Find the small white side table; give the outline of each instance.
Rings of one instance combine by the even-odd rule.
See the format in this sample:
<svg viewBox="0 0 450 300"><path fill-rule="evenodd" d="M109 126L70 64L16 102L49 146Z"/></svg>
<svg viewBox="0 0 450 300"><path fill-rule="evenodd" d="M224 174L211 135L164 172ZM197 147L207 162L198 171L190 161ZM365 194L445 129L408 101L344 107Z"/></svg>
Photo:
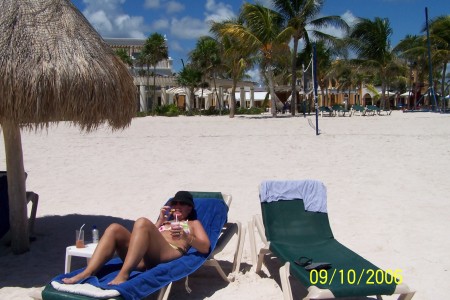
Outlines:
<svg viewBox="0 0 450 300"><path fill-rule="evenodd" d="M85 248L78 248L77 249L75 245L71 246L66 247L65 263L65 273L69 273L71 269L71 260L72 256L80 257L84 257L87 259L87 263L92 256L97 246L97 243L90 243L85 245Z"/></svg>

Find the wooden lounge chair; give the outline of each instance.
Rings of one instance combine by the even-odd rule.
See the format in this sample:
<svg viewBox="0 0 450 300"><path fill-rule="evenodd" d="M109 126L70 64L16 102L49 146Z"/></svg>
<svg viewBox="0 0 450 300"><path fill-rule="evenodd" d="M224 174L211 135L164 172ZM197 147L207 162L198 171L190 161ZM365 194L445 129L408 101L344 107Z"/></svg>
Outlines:
<svg viewBox="0 0 450 300"><path fill-rule="evenodd" d="M326 188L320 181L310 180L300 180L298 181L267 181L262 183L260 189L260 195L262 215L254 216L249 225L250 240L252 247L252 259L258 273L260 271L265 255L270 253L276 256L285 265L279 269L284 299L292 300L292 294L289 276L294 276L309 291L305 299L324 299L348 297L362 297L376 295L378 300L383 295L400 294L398 300L410 300L415 293L395 275L393 271L384 271L337 241L334 237L329 223L326 205ZM307 266L320 262L325 269L308 271ZM264 246L257 252L255 233L259 233ZM376 274L379 280L373 280L372 274Z"/></svg>

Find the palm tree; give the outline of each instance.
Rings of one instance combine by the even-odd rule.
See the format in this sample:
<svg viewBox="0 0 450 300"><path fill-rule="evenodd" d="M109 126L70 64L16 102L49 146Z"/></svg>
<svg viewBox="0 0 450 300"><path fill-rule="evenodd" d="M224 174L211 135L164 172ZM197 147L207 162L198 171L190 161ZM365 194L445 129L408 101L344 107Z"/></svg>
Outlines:
<svg viewBox="0 0 450 300"><path fill-rule="evenodd" d="M121 48L115 51L115 53L121 60L124 63L128 66L131 67L133 64L131 57L129 56L127 51L125 49Z"/></svg>
<svg viewBox="0 0 450 300"><path fill-rule="evenodd" d="M305 39L305 45L309 45L312 38L323 40L334 43L338 40L334 37L319 30L329 26L334 26L348 31L348 24L339 16L333 16L317 17L319 14L324 4L324 0L272 0L278 12L282 14L287 24L287 27L293 28L292 40L293 38L293 46L291 66L291 70L292 76L291 80L292 88L292 95L291 106L295 108L291 110L291 114L295 116L295 110L297 99L296 83L297 81L296 63L297 57L299 39Z"/></svg>
<svg viewBox="0 0 450 300"><path fill-rule="evenodd" d="M350 34L350 46L356 53L361 64L367 67L377 71L381 81L382 96L381 97L380 104L381 108L386 106L385 97L388 75L388 68L394 61L394 57L395 55L390 46L390 37L392 34L392 29L389 20L376 17L373 21L368 19L362 19L355 25Z"/></svg>
<svg viewBox="0 0 450 300"><path fill-rule="evenodd" d="M361 105L362 89L364 84L370 84L373 80L372 76L369 71L364 68L358 61L344 59L342 60L338 60L333 63L331 74L337 80L338 84L337 88L340 90L348 90L349 97L350 95L350 91L354 89L358 89L359 99L354 98L354 104ZM350 104L350 97L349 101Z"/></svg>
<svg viewBox="0 0 450 300"><path fill-rule="evenodd" d="M220 46L218 42L213 38L208 36L204 36L197 41L196 48L190 53L190 57L192 64L196 66L202 73L202 78L203 84L201 85L202 89L202 98L203 96L203 87L206 86L206 80L212 78L214 83L214 90L217 91L216 84L216 73L221 63L220 54Z"/></svg>
<svg viewBox="0 0 450 300"><path fill-rule="evenodd" d="M195 97L195 88L201 84L202 78L202 72L193 65L188 63L185 67L184 65L182 69L179 73L177 79L177 83L182 86L188 88L189 92L189 96L186 105L188 112L191 112L193 102L192 102Z"/></svg>
<svg viewBox="0 0 450 300"><path fill-rule="evenodd" d="M235 105L236 103L235 94L238 81L245 77L245 72L253 66L253 56L254 50L248 47L238 39L240 38L228 34L224 28L235 26L242 26L244 20L237 18L239 19L229 20L221 22L212 22L210 31L217 37L220 47L222 63L221 65L224 69L225 73L224 75L232 80L231 95L231 99L229 105L229 117L233 119L235 112Z"/></svg>
<svg viewBox="0 0 450 300"><path fill-rule="evenodd" d="M337 66L342 64L332 63L340 53L340 49L336 49L330 46L324 41L320 41L316 43L316 52L317 64L316 68L317 80L318 85L322 93L323 102L322 105L329 105L328 92L328 88L331 82L337 78L339 73ZM307 64L311 61L312 53L312 45L310 44L305 47L298 55L297 59L301 61L302 63ZM339 59L338 62L342 62Z"/></svg>
<svg viewBox="0 0 450 300"><path fill-rule="evenodd" d="M427 75L428 62L427 57L427 52L426 41L424 36L412 35L408 35L403 39L395 46L393 50L397 55L405 60L407 65L409 68L410 90L414 98L413 99L414 103L412 104L415 106L417 102L419 93ZM415 72L416 76L413 76L413 72ZM411 82L414 77L415 82Z"/></svg>
<svg viewBox="0 0 450 300"><path fill-rule="evenodd" d="M284 48L289 48L287 43L292 33L292 28L283 29L283 18L279 13L259 4L254 4L244 3L240 15L244 24L227 23L219 29L223 35L230 35L239 40L240 43L260 53L260 66L267 77L269 85L269 89L271 96L272 114L275 118L276 114L277 95L275 95L273 79L273 64L275 55Z"/></svg>
<svg viewBox="0 0 450 300"><path fill-rule="evenodd" d="M447 65L450 59L450 15L438 17L431 21L429 26L430 32L430 38L432 46L432 50L434 59L440 64L442 69L441 86L441 94L444 98L445 94L445 80Z"/></svg>
<svg viewBox="0 0 450 300"><path fill-rule="evenodd" d="M152 113L154 114L157 106L156 93L156 67L159 62L165 59L168 59L168 51L165 39L160 33L154 33L149 36L145 42L142 52L140 54L140 60L141 64L147 66L147 91L149 86L149 79L150 75L149 70L150 66L153 66L153 90Z"/></svg>

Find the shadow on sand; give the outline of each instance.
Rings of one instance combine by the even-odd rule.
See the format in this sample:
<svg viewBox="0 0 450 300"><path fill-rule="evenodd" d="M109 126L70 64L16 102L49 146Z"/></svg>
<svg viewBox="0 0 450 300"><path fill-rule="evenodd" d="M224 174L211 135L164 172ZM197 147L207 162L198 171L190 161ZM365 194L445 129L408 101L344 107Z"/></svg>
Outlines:
<svg viewBox="0 0 450 300"><path fill-rule="evenodd" d="M131 230L135 221L108 216L94 215L79 215L75 214L62 216L48 216L36 218L34 240L31 244L31 251L21 255L13 255L9 246L0 245L0 288L6 287L37 288L42 287L49 283L54 276L64 273L65 253L66 247L74 244L75 236L75 230L85 223L85 239L88 243L92 239L90 231L95 224L101 233L112 223L119 223ZM228 285L212 267L202 267L189 278L188 286L193 290L190 294L186 291L184 279L173 283L169 299L204 299L210 297L219 290L224 288ZM84 267L87 261L83 258L72 257L72 270ZM232 263L228 261L218 261L227 274L232 270ZM250 269L250 266L245 263L241 265L241 269ZM145 299L157 299L158 292Z"/></svg>
<svg viewBox="0 0 450 300"><path fill-rule="evenodd" d="M96 225L102 233L108 225L115 222L121 224L130 229L132 228L133 221L109 216L93 215L81 215L73 214L62 216L47 216L36 219L34 229L34 238L30 245L31 250L25 254L19 255L13 255L10 248L4 245L0 245L0 289L7 286L15 286L24 288L39 287L48 283L53 277L64 272L65 254L66 247L75 243L75 230L79 228L84 224L86 242L92 241L91 232L92 225ZM72 260L72 270L85 266L87 260L75 256ZM34 273L37 276L29 276Z"/></svg>
<svg viewBox="0 0 450 300"><path fill-rule="evenodd" d="M264 264L267 268L269 275L261 271L259 274L262 278L268 278L266 277L272 278L281 288L281 281L279 271L280 267L282 267L282 264L278 258L270 254L265 256L264 260ZM297 280L292 276L290 276L289 281L290 281L293 299L301 299L305 298L308 294L308 290ZM344 300L376 300L376 297L348 297L346 298L338 298Z"/></svg>

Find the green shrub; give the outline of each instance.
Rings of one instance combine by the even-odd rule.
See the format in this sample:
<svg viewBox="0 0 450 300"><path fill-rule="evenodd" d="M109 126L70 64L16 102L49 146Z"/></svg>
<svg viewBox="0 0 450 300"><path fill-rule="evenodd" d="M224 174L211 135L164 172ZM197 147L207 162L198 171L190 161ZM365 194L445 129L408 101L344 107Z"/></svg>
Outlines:
<svg viewBox="0 0 450 300"><path fill-rule="evenodd" d="M236 110L236 114L239 115L245 114L248 115L253 115L260 114L264 112L264 109L255 107L251 107L253 108L237 108Z"/></svg>
<svg viewBox="0 0 450 300"><path fill-rule="evenodd" d="M177 116L181 113L180 112L178 108L175 104L167 104L169 105L158 106L155 111L156 115L161 116L166 116L170 117Z"/></svg>
<svg viewBox="0 0 450 300"><path fill-rule="evenodd" d="M148 116L149 112L143 111L144 112L139 111L138 113L137 111L136 117L144 117Z"/></svg>

